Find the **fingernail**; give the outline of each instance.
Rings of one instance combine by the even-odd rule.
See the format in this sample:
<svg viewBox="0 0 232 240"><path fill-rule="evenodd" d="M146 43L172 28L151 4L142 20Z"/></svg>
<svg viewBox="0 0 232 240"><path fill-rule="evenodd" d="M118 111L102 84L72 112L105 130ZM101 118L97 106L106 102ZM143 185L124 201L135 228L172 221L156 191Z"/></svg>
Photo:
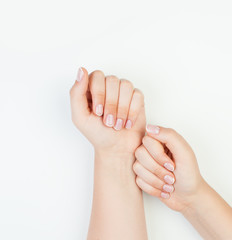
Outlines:
<svg viewBox="0 0 232 240"><path fill-rule="evenodd" d="M84 73L81 67L78 69L77 77L76 81L79 82L81 81L84 75Z"/></svg>
<svg viewBox="0 0 232 240"><path fill-rule="evenodd" d="M108 127L112 127L114 124L114 116L112 114L108 114L106 120L106 124Z"/></svg>
<svg viewBox="0 0 232 240"><path fill-rule="evenodd" d="M175 180L174 179L174 178L168 175L165 175L164 178L165 182L169 184L173 184Z"/></svg>
<svg viewBox="0 0 232 240"><path fill-rule="evenodd" d="M168 185L167 184L163 185L163 190L170 193L174 191L174 187L172 185Z"/></svg>
<svg viewBox="0 0 232 240"><path fill-rule="evenodd" d="M164 163L164 167L168 170L170 171L174 171L174 166L170 163Z"/></svg>
<svg viewBox="0 0 232 240"><path fill-rule="evenodd" d="M171 196L167 193L161 192L161 197L165 199L167 199Z"/></svg>
<svg viewBox="0 0 232 240"><path fill-rule="evenodd" d="M102 104L98 104L96 107L96 113L98 116L102 116L103 112L103 105Z"/></svg>
<svg viewBox="0 0 232 240"><path fill-rule="evenodd" d="M121 119L117 119L116 124L114 127L115 130L120 130L122 128L123 120Z"/></svg>
<svg viewBox="0 0 232 240"><path fill-rule="evenodd" d="M132 126L132 121L131 120L127 120L125 128L130 129Z"/></svg>
<svg viewBox="0 0 232 240"><path fill-rule="evenodd" d="M160 128L158 126L149 124L146 126L146 131L150 133L157 134L159 134Z"/></svg>

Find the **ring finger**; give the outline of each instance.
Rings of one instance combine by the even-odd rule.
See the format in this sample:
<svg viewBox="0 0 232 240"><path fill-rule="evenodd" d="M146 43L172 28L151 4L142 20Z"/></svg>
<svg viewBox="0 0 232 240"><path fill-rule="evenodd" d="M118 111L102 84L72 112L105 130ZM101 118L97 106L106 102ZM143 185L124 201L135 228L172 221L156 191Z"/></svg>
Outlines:
<svg viewBox="0 0 232 240"><path fill-rule="evenodd" d="M112 75L113 76L107 76L106 79L106 94L105 103L104 116L104 120L103 120L106 126L111 127L112 127L115 125L115 121L117 113L117 108L119 91L120 81L117 77Z"/></svg>
<svg viewBox="0 0 232 240"><path fill-rule="evenodd" d="M128 115L130 104L132 98L133 92L133 85L130 81L123 79L121 79L119 94L118 106L117 113L117 118L116 123L114 127L116 130L120 130L124 126Z"/></svg>

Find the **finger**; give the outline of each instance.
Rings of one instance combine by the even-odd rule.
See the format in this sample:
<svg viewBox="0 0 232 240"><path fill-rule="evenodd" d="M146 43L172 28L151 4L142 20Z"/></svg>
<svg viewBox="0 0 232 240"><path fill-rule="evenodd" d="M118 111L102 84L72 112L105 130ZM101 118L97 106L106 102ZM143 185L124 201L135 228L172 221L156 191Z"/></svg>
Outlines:
<svg viewBox="0 0 232 240"><path fill-rule="evenodd" d="M159 166L164 166L167 170L172 171L174 171L175 167L175 164L165 152L163 145L160 142L153 138L147 135L148 136L143 137L142 141L144 146L152 157L161 165Z"/></svg>
<svg viewBox="0 0 232 240"><path fill-rule="evenodd" d="M167 199L171 196L170 195L169 193L162 192L162 191L151 186L144 181L139 177L136 177L136 182L139 187L145 192L150 195L157 197L159 197Z"/></svg>
<svg viewBox="0 0 232 240"><path fill-rule="evenodd" d="M137 161L135 161L135 163L133 165L133 169L137 176L138 176L142 179L147 183L155 188L162 190L161 189L163 188L164 182L145 168Z"/></svg>
<svg viewBox="0 0 232 240"><path fill-rule="evenodd" d="M116 130L120 130L124 126L128 115L130 104L132 97L134 89L133 85L130 81L123 79L121 79L120 86L118 103L117 114L117 118L116 123L114 127Z"/></svg>
<svg viewBox="0 0 232 240"><path fill-rule="evenodd" d="M163 167L154 160L143 145L141 145L141 146L137 148L135 152L135 156L137 160L142 166L155 175L161 180L164 181L168 184L174 184L175 180L175 178L174 174Z"/></svg>
<svg viewBox="0 0 232 240"><path fill-rule="evenodd" d="M138 89L135 89L133 95L130 106L129 111L128 117L127 119L126 126L124 126L128 129L132 128L133 124L134 125L139 114L141 109L144 105L144 96L142 92Z"/></svg>
<svg viewBox="0 0 232 240"><path fill-rule="evenodd" d="M154 125L152 125L148 124L146 128L147 132L148 135L153 138L156 139L162 143L164 143L168 148L171 152L174 158L175 158L191 151L194 154L192 149L185 139L174 130L170 128L166 128Z"/></svg>
<svg viewBox="0 0 232 240"><path fill-rule="evenodd" d="M70 90L70 97L71 105L72 119L73 121L76 125L86 120L86 119L90 114L90 110L88 104L87 95L86 95L88 88L89 79L88 77L88 73L86 69L82 67L83 68L79 68L77 75L77 78L74 84Z"/></svg>
<svg viewBox="0 0 232 240"><path fill-rule="evenodd" d="M106 94L104 112L104 120L103 120L106 126L111 127L112 127L115 125L115 121L117 113L118 98L119 92L119 87L120 83L119 79L115 76L107 76L106 79Z"/></svg>
<svg viewBox="0 0 232 240"><path fill-rule="evenodd" d="M99 116L102 116L105 102L105 77L103 72L99 70L96 70L89 75L89 86L92 97L92 109L95 114Z"/></svg>

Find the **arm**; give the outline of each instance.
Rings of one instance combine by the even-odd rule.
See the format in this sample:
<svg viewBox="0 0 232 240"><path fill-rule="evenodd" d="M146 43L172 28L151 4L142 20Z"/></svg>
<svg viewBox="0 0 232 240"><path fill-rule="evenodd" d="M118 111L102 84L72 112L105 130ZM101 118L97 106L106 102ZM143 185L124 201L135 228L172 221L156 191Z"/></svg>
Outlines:
<svg viewBox="0 0 232 240"><path fill-rule="evenodd" d="M134 161L134 156L113 156L96 153L95 158L94 183L94 188L92 212L88 236L88 240L96 239L127 240L131 239L136 240L143 240L147 239L143 202L142 194L135 182L135 176L132 170L132 165Z"/></svg>
<svg viewBox="0 0 232 240"><path fill-rule="evenodd" d="M145 124L146 124L143 95L138 89L134 89L132 83L125 79L120 80L115 76L104 76L104 73L98 70L93 72L89 75L86 69L81 68L78 73L78 79L73 86L70 92L71 101L72 119L77 128L83 133L92 144L95 150L94 188L91 221L89 227L88 240L146 240L147 237L142 194L135 182L135 176L132 170L132 166L135 160L134 153L136 149L141 143L142 138L145 133Z"/></svg>
<svg viewBox="0 0 232 240"><path fill-rule="evenodd" d="M205 239L213 239L217 240L220 239L227 240L232 239L232 209L221 196L204 181L198 192L195 197L193 202L182 213L185 217L195 228L201 235Z"/></svg>
<svg viewBox="0 0 232 240"><path fill-rule="evenodd" d="M182 136L178 134L175 130L158 126L147 125L147 135L142 139L143 144L137 149L135 153L137 160L134 165L134 169L137 175L137 183L139 187L149 194L158 197L170 208L183 214L186 219L191 223L204 239L227 240L232 239L232 209L205 181L201 175L198 166L195 154L190 146Z"/></svg>

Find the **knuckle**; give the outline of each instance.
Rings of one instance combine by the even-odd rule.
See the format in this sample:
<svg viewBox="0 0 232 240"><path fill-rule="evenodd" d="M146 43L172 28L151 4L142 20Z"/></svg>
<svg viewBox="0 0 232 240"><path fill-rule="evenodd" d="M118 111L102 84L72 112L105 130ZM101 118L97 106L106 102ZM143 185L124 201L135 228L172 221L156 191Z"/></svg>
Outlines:
<svg viewBox="0 0 232 240"><path fill-rule="evenodd" d="M142 140L142 143L145 145L149 142L150 138L149 136L144 136Z"/></svg>
<svg viewBox="0 0 232 240"><path fill-rule="evenodd" d="M106 81L108 82L115 83L119 83L119 79L114 75L110 75L106 77Z"/></svg>
<svg viewBox="0 0 232 240"><path fill-rule="evenodd" d="M142 145L138 147L135 152L135 156L136 158L140 158L143 154L144 150L144 147Z"/></svg>
<svg viewBox="0 0 232 240"><path fill-rule="evenodd" d="M132 82L128 81L130 80L124 79L120 79L121 83L121 87L122 86L132 89L134 88Z"/></svg>
<svg viewBox="0 0 232 240"><path fill-rule="evenodd" d="M135 96L143 100L144 99L144 95L142 91L136 88L135 87L134 94Z"/></svg>
<svg viewBox="0 0 232 240"><path fill-rule="evenodd" d="M138 169L140 169L140 165L138 161L135 161L134 165L133 163L133 168L134 172L138 172Z"/></svg>
<svg viewBox="0 0 232 240"><path fill-rule="evenodd" d="M105 77L104 73L100 70L96 70L91 73L91 78L100 78L98 77L104 78Z"/></svg>

